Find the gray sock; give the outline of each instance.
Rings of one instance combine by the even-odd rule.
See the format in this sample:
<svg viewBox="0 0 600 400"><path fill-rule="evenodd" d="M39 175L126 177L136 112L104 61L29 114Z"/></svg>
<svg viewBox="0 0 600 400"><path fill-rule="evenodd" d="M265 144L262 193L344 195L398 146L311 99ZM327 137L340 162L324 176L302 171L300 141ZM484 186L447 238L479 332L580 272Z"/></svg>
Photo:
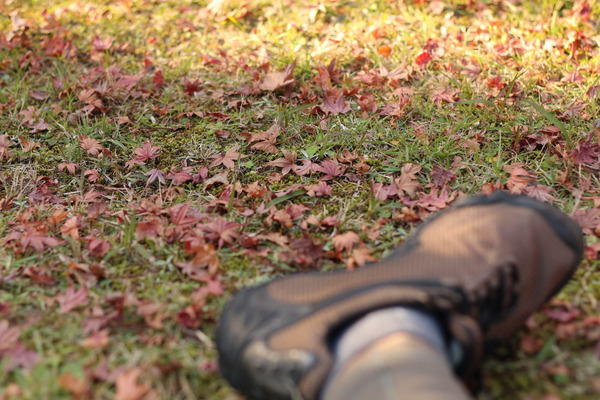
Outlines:
<svg viewBox="0 0 600 400"><path fill-rule="evenodd" d="M347 328L340 336L334 346L335 363L330 377L333 377L345 362L370 344L391 334L399 332L410 333L424 340L448 356L448 350L445 344L441 328L438 322L428 313L411 308L401 307L393 307L374 311L361 318Z"/></svg>

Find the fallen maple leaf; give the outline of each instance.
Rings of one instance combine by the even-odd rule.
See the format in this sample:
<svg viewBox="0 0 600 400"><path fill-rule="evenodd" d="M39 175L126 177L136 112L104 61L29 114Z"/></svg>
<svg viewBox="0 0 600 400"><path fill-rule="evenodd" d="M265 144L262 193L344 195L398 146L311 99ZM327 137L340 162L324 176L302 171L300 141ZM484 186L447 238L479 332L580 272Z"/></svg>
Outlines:
<svg viewBox="0 0 600 400"><path fill-rule="evenodd" d="M302 161L301 159L302 165L296 165L292 166L293 171L299 176L303 176L311 173L314 172L317 165L310 160L308 159L303 159Z"/></svg>
<svg viewBox="0 0 600 400"><path fill-rule="evenodd" d="M74 286L69 286L66 290L58 295L57 299L60 305L60 313L67 313L78 307L86 305L88 301L88 292L87 287L83 286L79 290L75 290Z"/></svg>
<svg viewBox="0 0 600 400"><path fill-rule="evenodd" d="M81 341L81 346L85 348L96 349L100 349L108 346L110 342L110 338L107 330L101 330L94 333L90 336L86 338Z"/></svg>
<svg viewBox="0 0 600 400"><path fill-rule="evenodd" d="M527 187L523 190L523 193L528 196L534 198L543 202L547 202L551 201L556 200L550 193L555 190L550 187L539 184L534 184Z"/></svg>
<svg viewBox="0 0 600 400"><path fill-rule="evenodd" d="M240 235L237 230L241 225L235 222L228 221L223 218L216 218L206 224L202 224L199 228L206 233L206 238L213 241L218 241L218 247L221 248L225 243L232 244L234 239Z"/></svg>
<svg viewBox="0 0 600 400"><path fill-rule="evenodd" d="M57 381L60 386L66 390L73 396L74 400L82 400L90 398L90 391L91 385L89 381L84 378L80 378L76 376L71 372L67 372L58 377Z"/></svg>
<svg viewBox="0 0 600 400"><path fill-rule="evenodd" d="M98 141L92 138L81 135L80 137L79 135L80 144L82 149L86 150L87 153L97 157L102 151L104 148Z"/></svg>
<svg viewBox="0 0 600 400"><path fill-rule="evenodd" d="M141 368L132 368L121 372L117 377L115 382L116 388L116 392L114 400L141 400L151 391L151 385L147 383L141 383L138 381L140 376L143 372Z"/></svg>
<svg viewBox="0 0 600 400"><path fill-rule="evenodd" d="M421 186L416 177L416 174L421 171L422 167L417 164L407 163L402 166L401 171L400 177L396 178L394 182L396 186L397 193L400 194L402 191L410 196L413 196L420 187Z"/></svg>
<svg viewBox="0 0 600 400"><path fill-rule="evenodd" d="M112 43L112 38L109 36L102 38L96 35L92 40L92 45L94 50L99 51L103 51L107 50L111 47Z"/></svg>
<svg viewBox="0 0 600 400"><path fill-rule="evenodd" d="M69 236L75 240L79 240L79 224L78 220L79 218L78 216L74 216L70 218L61 226L60 230L63 235Z"/></svg>
<svg viewBox="0 0 600 400"><path fill-rule="evenodd" d="M353 250L351 255L346 261L346 265L349 270L353 270L357 267L362 267L367 263L376 261L376 258L371 255L370 251L365 245Z"/></svg>
<svg viewBox="0 0 600 400"><path fill-rule="evenodd" d="M186 251L193 254L194 258L191 262L181 263L175 263L175 265L182 269L182 271L192 279L204 282L207 276L214 276L217 274L220 264L216 251L212 243L195 243L193 242L198 239L192 237L192 238L183 239L186 244ZM188 243L193 243L188 246Z"/></svg>
<svg viewBox="0 0 600 400"><path fill-rule="evenodd" d="M314 185L306 185L303 187L307 190L307 194L311 197L317 197L328 196L333 193L332 187L328 185L326 181L320 180L318 184Z"/></svg>
<svg viewBox="0 0 600 400"><path fill-rule="evenodd" d="M341 253L342 251L351 252L354 244L362 242L359 236L354 232L350 231L343 234L339 234L333 237L332 241L334 245L335 249L337 253Z"/></svg>
<svg viewBox="0 0 600 400"><path fill-rule="evenodd" d="M285 87L294 83L293 71L294 71L296 63L294 63L287 66L283 69L279 71L271 72L267 74L259 85L259 89L267 91L274 91L280 88Z"/></svg>
<svg viewBox="0 0 600 400"><path fill-rule="evenodd" d="M53 247L61 243L61 241L53 237L47 236L47 229L44 225L37 223L28 224L19 226L19 229L15 229L5 237L4 242L7 243L18 240L20 244L20 248L16 249L18 253L23 253L29 247L34 248L37 252L41 254L45 247Z"/></svg>
<svg viewBox="0 0 600 400"><path fill-rule="evenodd" d="M148 179L146 185L147 186L151 184L155 181L158 180L160 184L165 184L165 175L161 170L157 169L153 169L144 174L144 175L148 177Z"/></svg>
<svg viewBox="0 0 600 400"><path fill-rule="evenodd" d="M184 78L183 84L184 88L184 91L188 96L193 97L196 92L200 92L200 83L199 79L191 80L187 79L189 78Z"/></svg>
<svg viewBox="0 0 600 400"><path fill-rule="evenodd" d="M47 99L49 95L49 93L44 91L38 90L29 90L28 93L31 98L42 101Z"/></svg>
<svg viewBox="0 0 600 400"><path fill-rule="evenodd" d="M173 185L180 185L184 183L193 179L193 176L188 172L192 169L189 167L185 168L184 167L182 171L171 171L167 174L166 178L171 180Z"/></svg>
<svg viewBox="0 0 600 400"><path fill-rule="evenodd" d="M420 54L417 57L415 61L415 62L420 68L424 68L431 59L432 59L430 54L429 53L425 51Z"/></svg>
<svg viewBox="0 0 600 400"><path fill-rule="evenodd" d="M219 165L223 164L227 168L233 170L235 167L235 163L234 161L244 157L238 152L239 146L235 145L226 152L223 156L216 154L211 155L209 158L213 158L215 160L209 165L209 169Z"/></svg>
<svg viewBox="0 0 600 400"><path fill-rule="evenodd" d="M345 114L351 110L350 105L346 103L343 94L341 94L335 98L332 98L327 95L323 96L323 104L318 108L326 115L332 115Z"/></svg>
<svg viewBox="0 0 600 400"><path fill-rule="evenodd" d="M27 109L20 111L18 115L22 118L24 124L29 125L35 123L35 122L40 115L42 111L36 110L34 106L29 106Z"/></svg>
<svg viewBox="0 0 600 400"><path fill-rule="evenodd" d="M454 199L457 195L453 192L448 193L448 187L444 186L438 194L437 190L432 189L430 193L426 194L424 193L419 193L418 196L419 200L415 204L424 208L429 211L435 211L446 208Z"/></svg>
<svg viewBox="0 0 600 400"><path fill-rule="evenodd" d="M507 182L506 185L510 192L516 194L520 194L524 191L526 187L537 183L537 175L535 172L524 169L522 163L517 163L510 166L504 167L509 171L510 177Z"/></svg>
<svg viewBox="0 0 600 400"><path fill-rule="evenodd" d="M446 170L438 165L434 165L431 173L431 177L435 186L439 187L443 186L452 180L456 178L456 176L452 170Z"/></svg>
<svg viewBox="0 0 600 400"><path fill-rule="evenodd" d="M137 147L134 151L136 155L135 157L139 160L143 162L147 161L149 159L153 159L157 158L160 154L160 146L153 145L147 140L141 147Z"/></svg>
<svg viewBox="0 0 600 400"><path fill-rule="evenodd" d="M280 135L281 127L275 122L269 129L269 130L253 134L249 140L249 143L257 142L251 146L251 148L263 151L269 153L276 153L279 151L275 145L277 137Z"/></svg>
<svg viewBox="0 0 600 400"><path fill-rule="evenodd" d="M334 177L342 175L346 169L345 167L334 160L328 159L321 163L321 165L314 168L314 171L322 173L326 175L321 178L324 180L328 180Z"/></svg>
<svg viewBox="0 0 600 400"><path fill-rule="evenodd" d="M580 140L578 146L569 153L569 157L573 159L576 163L581 164L590 164L595 165L600 167L600 143L594 140L594 132L592 132L584 139Z"/></svg>
<svg viewBox="0 0 600 400"><path fill-rule="evenodd" d="M89 182L96 182L100 179L100 175L98 170L96 169L89 169L84 172L84 176L86 176Z"/></svg>
<svg viewBox="0 0 600 400"><path fill-rule="evenodd" d="M600 208L594 208L589 210L583 209L579 209L572 213L572 217L580 226L584 234L589 235L594 235L596 230L600 232Z"/></svg>
<svg viewBox="0 0 600 400"><path fill-rule="evenodd" d="M83 238L88 241L88 251L97 257L101 258L105 256L112 246L108 240L102 238L98 238L87 236L89 237Z"/></svg>
<svg viewBox="0 0 600 400"><path fill-rule="evenodd" d="M20 336L21 332L20 328L15 326L11 328L7 320L0 320L0 355L4 352L10 349L17 343Z"/></svg>
<svg viewBox="0 0 600 400"><path fill-rule="evenodd" d="M74 175L79 166L77 163L59 163L58 166L58 170L62 172L65 168L71 175Z"/></svg>

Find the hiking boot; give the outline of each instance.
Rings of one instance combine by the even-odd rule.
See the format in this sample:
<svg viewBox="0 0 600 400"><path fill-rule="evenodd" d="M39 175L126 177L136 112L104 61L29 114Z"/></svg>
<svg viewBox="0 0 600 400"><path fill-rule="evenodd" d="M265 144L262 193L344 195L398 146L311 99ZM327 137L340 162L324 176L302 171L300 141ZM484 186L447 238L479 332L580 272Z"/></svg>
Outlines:
<svg viewBox="0 0 600 400"><path fill-rule="evenodd" d="M583 243L581 231L573 221L555 208L529 198L497 192L489 196L472 197L430 218L394 253L378 262L354 271L315 272L278 278L261 285L241 290L223 310L217 331L220 373L241 393L258 400L301 399L316 400L333 365L332 345L336 336L356 320L373 310L397 305L423 310L437 317L452 349L459 345L461 357L455 360L455 373L465 380L479 367L485 343L506 340L541 305L557 292L571 277L582 257Z"/></svg>

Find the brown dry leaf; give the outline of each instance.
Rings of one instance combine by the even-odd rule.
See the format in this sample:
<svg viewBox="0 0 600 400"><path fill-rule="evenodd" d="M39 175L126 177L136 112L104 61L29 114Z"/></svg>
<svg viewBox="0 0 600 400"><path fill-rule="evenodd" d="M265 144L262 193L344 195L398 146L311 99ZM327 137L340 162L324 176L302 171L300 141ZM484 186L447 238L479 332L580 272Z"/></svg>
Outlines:
<svg viewBox="0 0 600 400"><path fill-rule="evenodd" d="M220 263L214 245L211 243L199 243L192 246L188 249L188 252L193 254L194 258L191 262L183 263L175 263L181 270L192 279L200 281L205 281L207 275L210 276L215 276L220 268Z"/></svg>
<svg viewBox="0 0 600 400"><path fill-rule="evenodd" d="M229 183L227 178L229 172L230 171L226 170L213 176L209 178L204 181L204 188L205 190L210 187L214 185L219 183L224 185L228 185Z"/></svg>
<svg viewBox="0 0 600 400"><path fill-rule="evenodd" d="M75 400L81 400L90 398L90 382L84 378L80 378L76 376L70 372L67 372L59 376L57 380L59 385L66 390L72 395Z"/></svg>
<svg viewBox="0 0 600 400"><path fill-rule="evenodd" d="M141 400L148 394L151 388L151 385L147 383L139 383L138 380L143 371L141 368L133 368L123 371L116 379L116 394L113 400Z"/></svg>
<svg viewBox="0 0 600 400"><path fill-rule="evenodd" d="M75 240L79 239L79 229L78 216L74 216L70 218L61 226L60 230L63 235L68 236L69 236Z"/></svg>
<svg viewBox="0 0 600 400"><path fill-rule="evenodd" d="M0 353L9 349L13 347L18 341L19 335L20 337L21 332L20 328L16 327L10 327L8 320L0 320Z"/></svg>
<svg viewBox="0 0 600 400"><path fill-rule="evenodd" d="M397 187L398 193L403 192L411 196L415 196L414 195L421 185L416 178L416 174L423 168L421 166L416 164L407 163L402 166L401 173L400 177L396 178L394 182Z"/></svg>
<svg viewBox="0 0 600 400"><path fill-rule="evenodd" d="M352 251L352 255L346 260L347 269L352 270L358 267L362 267L367 263L376 261L376 258L371 255L369 250L366 246L362 246Z"/></svg>
<svg viewBox="0 0 600 400"><path fill-rule="evenodd" d="M279 151L275 145L277 137L279 136L281 131L281 127L275 122L267 131L260 132L252 135L249 141L249 143L257 142L251 146L251 148L263 151L269 153L276 153Z"/></svg>
<svg viewBox="0 0 600 400"><path fill-rule="evenodd" d="M259 89L269 91L274 91L280 88L293 84L295 81L293 76L293 72L295 68L295 62L287 66L282 70L268 73L263 79L259 85Z"/></svg>
<svg viewBox="0 0 600 400"><path fill-rule="evenodd" d="M352 251L354 244L362 242L359 236L354 232L350 231L343 234L338 234L332 239L336 252L340 253L340 252L344 251L348 252Z"/></svg>
<svg viewBox="0 0 600 400"><path fill-rule="evenodd" d="M81 346L85 348L98 349L106 347L110 342L110 338L107 330L102 330L92 334L92 335L86 338L81 341Z"/></svg>
<svg viewBox="0 0 600 400"><path fill-rule="evenodd" d="M31 141L28 140L23 137L20 137L23 152L28 152L34 149L35 148L41 147L41 145L39 142Z"/></svg>

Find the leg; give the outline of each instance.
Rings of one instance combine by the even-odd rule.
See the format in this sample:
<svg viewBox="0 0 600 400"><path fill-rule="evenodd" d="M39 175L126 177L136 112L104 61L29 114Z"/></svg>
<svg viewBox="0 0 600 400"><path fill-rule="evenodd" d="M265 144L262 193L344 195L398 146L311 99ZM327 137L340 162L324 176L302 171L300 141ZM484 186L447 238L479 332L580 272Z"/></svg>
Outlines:
<svg viewBox="0 0 600 400"><path fill-rule="evenodd" d="M463 384L457 379L445 354L416 336L404 333L396 333L379 340L368 347L347 362L337 374L330 379L323 392L322 400L359 400L366 399L389 400L399 400L403 398L414 400L466 400L471 398Z"/></svg>
<svg viewBox="0 0 600 400"><path fill-rule="evenodd" d="M420 310L432 316L440 325L448 349L460 349L451 357L453 372L466 381L479 369L485 344L508 339L536 309L558 291L570 278L581 260L583 249L582 235L577 225L557 209L529 198L499 192L489 196L476 196L430 218L397 252L375 264L353 271L301 274L275 279L268 283L240 291L223 311L217 331L220 371L232 385L251 398L281 400L300 398L314 400L320 397L335 364L334 339L354 323L373 311L391 307L405 307Z"/></svg>

